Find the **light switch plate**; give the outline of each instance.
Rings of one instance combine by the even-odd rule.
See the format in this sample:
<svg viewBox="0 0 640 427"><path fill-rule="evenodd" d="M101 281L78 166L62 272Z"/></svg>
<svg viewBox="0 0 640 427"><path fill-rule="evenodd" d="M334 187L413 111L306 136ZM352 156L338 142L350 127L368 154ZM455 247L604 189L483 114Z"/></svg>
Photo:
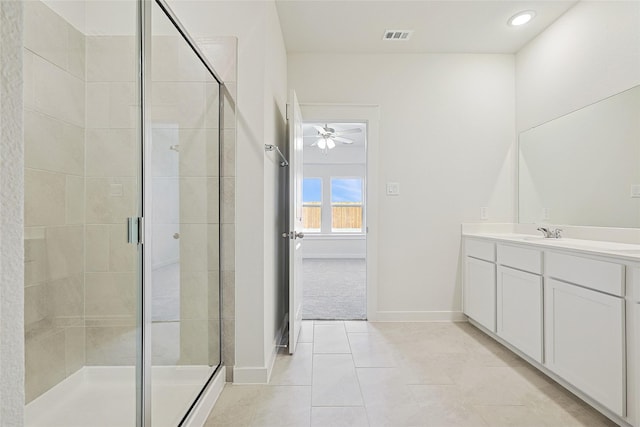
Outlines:
<svg viewBox="0 0 640 427"><path fill-rule="evenodd" d="M634 198L640 198L640 184L634 184L636 185L631 185L631 197Z"/></svg>
<svg viewBox="0 0 640 427"><path fill-rule="evenodd" d="M488 218L488 207L481 207L480 210L480 216L481 220L487 220Z"/></svg>
<svg viewBox="0 0 640 427"><path fill-rule="evenodd" d="M386 187L386 194L392 196L396 196L400 194L400 188L399 183L393 182L387 182Z"/></svg>

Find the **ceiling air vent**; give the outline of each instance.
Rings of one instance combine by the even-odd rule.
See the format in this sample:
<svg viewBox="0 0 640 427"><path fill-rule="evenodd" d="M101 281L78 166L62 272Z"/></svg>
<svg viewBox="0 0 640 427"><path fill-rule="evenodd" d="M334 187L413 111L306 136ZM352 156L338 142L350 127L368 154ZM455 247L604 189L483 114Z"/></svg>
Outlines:
<svg viewBox="0 0 640 427"><path fill-rule="evenodd" d="M396 41L404 41L409 40L414 30L385 30L383 37L383 40Z"/></svg>

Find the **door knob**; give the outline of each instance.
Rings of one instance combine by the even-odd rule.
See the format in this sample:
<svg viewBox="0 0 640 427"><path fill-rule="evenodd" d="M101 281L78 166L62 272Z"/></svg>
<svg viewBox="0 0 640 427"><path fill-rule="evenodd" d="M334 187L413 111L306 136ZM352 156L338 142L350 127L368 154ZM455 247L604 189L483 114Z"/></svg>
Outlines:
<svg viewBox="0 0 640 427"><path fill-rule="evenodd" d="M174 233L173 236L174 239L179 239L180 235L179 233Z"/></svg>
<svg viewBox="0 0 640 427"><path fill-rule="evenodd" d="M293 239L300 238L300 239L304 238L304 233L300 232L296 232L295 231L291 232L285 232L280 235L284 238L289 238Z"/></svg>

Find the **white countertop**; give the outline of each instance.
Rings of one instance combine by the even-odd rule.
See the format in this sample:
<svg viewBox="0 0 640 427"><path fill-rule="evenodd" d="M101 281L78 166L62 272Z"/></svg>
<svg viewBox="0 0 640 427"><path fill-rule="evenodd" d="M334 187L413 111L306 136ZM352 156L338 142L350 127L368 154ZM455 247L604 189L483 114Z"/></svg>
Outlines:
<svg viewBox="0 0 640 427"><path fill-rule="evenodd" d="M494 240L500 242L526 244L544 249L559 249L591 254L611 256L618 258L622 258L634 261L640 261L640 244L634 244L592 240L588 240L569 238L545 238L539 235L508 233L466 232L462 234L465 237L474 237Z"/></svg>

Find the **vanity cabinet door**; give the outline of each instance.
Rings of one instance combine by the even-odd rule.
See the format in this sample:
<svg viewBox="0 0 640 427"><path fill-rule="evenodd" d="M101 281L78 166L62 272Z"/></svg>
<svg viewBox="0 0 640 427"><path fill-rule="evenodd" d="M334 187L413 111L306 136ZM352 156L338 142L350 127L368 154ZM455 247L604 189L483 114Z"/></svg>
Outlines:
<svg viewBox="0 0 640 427"><path fill-rule="evenodd" d="M466 264L464 280L465 285L464 290L464 313L475 321L495 333L496 323L496 266L494 263L469 257L466 257L465 266Z"/></svg>
<svg viewBox="0 0 640 427"><path fill-rule="evenodd" d="M545 356L547 367L573 385L618 415L625 416L626 408L625 383L624 299L551 279L545 281Z"/></svg>
<svg viewBox="0 0 640 427"><path fill-rule="evenodd" d="M497 334L502 338L536 361L542 363L543 349L542 333L543 321L543 301L542 276L517 270L503 266L498 266L497 273Z"/></svg>

